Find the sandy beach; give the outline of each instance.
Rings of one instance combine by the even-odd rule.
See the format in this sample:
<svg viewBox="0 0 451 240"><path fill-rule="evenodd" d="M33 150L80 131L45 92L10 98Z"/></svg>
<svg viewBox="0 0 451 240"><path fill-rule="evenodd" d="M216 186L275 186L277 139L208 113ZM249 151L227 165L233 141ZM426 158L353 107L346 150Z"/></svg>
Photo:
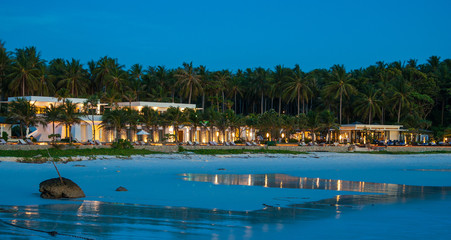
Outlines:
<svg viewBox="0 0 451 240"><path fill-rule="evenodd" d="M12 162L2 157L0 164L1 189L5 193L0 200L0 234L9 239L20 237L24 239L47 239L50 235L33 230L52 231L93 239L146 239L153 238L178 239L258 239L264 237L282 237L288 239L298 239L301 235L308 239L333 237L339 239L356 237L377 239L398 238L420 239L426 237L445 240L451 236L451 222L450 215L451 159L450 154L382 155L325 153L315 153L305 155L263 154L219 155L215 156L186 154L152 155L120 159L111 157L57 164L63 176L76 182L85 192L87 198L70 200L49 200L39 198L38 184L43 180L57 176L52 164L28 164ZM126 187L128 192L115 192L118 186ZM4 222L30 228L24 229L5 224Z"/></svg>

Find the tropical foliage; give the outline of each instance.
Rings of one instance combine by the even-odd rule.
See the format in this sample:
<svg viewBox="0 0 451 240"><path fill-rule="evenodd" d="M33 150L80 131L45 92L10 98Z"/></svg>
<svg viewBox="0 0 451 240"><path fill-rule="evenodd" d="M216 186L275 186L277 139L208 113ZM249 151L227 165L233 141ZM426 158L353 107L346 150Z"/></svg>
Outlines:
<svg viewBox="0 0 451 240"><path fill-rule="evenodd" d="M227 114L230 110L234 110L234 116L241 116L243 123L254 123L255 117L266 113L273 117L277 115L287 115L298 118L303 124L295 127L291 124L280 129L309 129L320 132L320 127L314 124L317 114L319 122L325 121L320 113L328 109L338 124L344 124L358 121L368 123L393 124L399 123L417 128L431 128L436 132L442 132L451 124L451 59L442 59L433 55L422 64L418 64L416 60L400 61L390 63L378 62L373 65L349 71L342 65L335 65L328 69L316 69L304 72L299 64L289 68L279 65L272 69L261 68L211 71L205 66L197 66L192 63L184 63L180 68L172 69L162 66L142 66L136 63L128 69L116 59L106 56L83 65L79 60L52 59L48 61L42 59L40 52L34 47L28 47L8 52L4 43L0 42L0 96L3 101L8 97L29 95L48 96L57 96L63 99L70 97L87 97L96 94L100 100L110 105L111 114L116 114L117 102L147 101L193 103L202 108L202 114L189 123L193 126L200 126L205 129L214 124L220 125L224 123L215 119L220 114ZM163 119L146 109L149 119L141 119L139 123L131 123L120 119L121 116L107 116L105 123L108 128L119 130L129 127L128 131L134 131L134 124L148 125L148 130L154 131L157 121L160 126L170 127L175 124L174 120ZM276 138L275 130L268 128L281 126L282 122L270 125L272 120L265 119L271 138ZM221 117L232 124L230 113ZM190 119L179 118L179 112L173 115L187 124ZM207 114L206 110L212 108L217 114ZM200 117L209 123L200 124Z"/></svg>

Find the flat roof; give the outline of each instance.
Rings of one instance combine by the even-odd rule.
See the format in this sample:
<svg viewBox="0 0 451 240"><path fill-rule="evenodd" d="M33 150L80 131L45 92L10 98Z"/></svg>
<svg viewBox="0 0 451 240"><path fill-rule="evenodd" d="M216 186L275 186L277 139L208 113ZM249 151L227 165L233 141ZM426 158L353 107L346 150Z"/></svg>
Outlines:
<svg viewBox="0 0 451 240"><path fill-rule="evenodd" d="M62 102L62 100L58 101L58 98L45 96L20 96L16 97L10 97L8 98L8 102L12 102L13 101L21 98L25 99L29 101L41 102L54 103ZM74 103L83 103L88 99L84 98L67 98L65 99L69 100Z"/></svg>
<svg viewBox="0 0 451 240"><path fill-rule="evenodd" d="M171 107L190 108L195 109L197 105L193 104L178 103L158 102L144 102L138 101L140 102L130 102L132 103L126 102L119 102L118 105L124 107L130 106L135 107L148 107L167 108Z"/></svg>
<svg viewBox="0 0 451 240"><path fill-rule="evenodd" d="M400 129L404 126L402 125L390 125L370 124L364 124L359 123L355 124L344 124L340 126L340 130L361 130L365 129L370 130L402 130Z"/></svg>

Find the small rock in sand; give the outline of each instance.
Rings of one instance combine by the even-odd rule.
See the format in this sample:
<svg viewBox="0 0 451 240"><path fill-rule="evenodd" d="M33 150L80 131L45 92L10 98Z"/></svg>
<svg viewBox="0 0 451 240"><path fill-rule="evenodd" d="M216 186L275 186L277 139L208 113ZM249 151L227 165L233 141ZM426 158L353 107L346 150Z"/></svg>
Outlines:
<svg viewBox="0 0 451 240"><path fill-rule="evenodd" d="M128 191L125 187L119 186L121 187L119 187L114 191Z"/></svg>

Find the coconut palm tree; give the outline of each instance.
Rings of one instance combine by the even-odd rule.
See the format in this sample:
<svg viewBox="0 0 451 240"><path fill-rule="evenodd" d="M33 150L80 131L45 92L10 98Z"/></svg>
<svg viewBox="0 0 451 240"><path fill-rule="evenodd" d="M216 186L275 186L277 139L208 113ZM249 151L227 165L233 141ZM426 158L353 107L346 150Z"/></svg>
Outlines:
<svg viewBox="0 0 451 240"><path fill-rule="evenodd" d="M36 47L28 47L24 49L16 49L15 56L13 60L11 68L11 72L8 77L12 79L9 85L9 89L24 96L27 94L31 94L38 89L40 71L39 67L45 63L40 57L40 53L36 51Z"/></svg>
<svg viewBox="0 0 451 240"><path fill-rule="evenodd" d="M55 106L54 104L50 104L49 107L46 107L44 115L44 118L46 122L51 122L52 124L52 138L54 142L56 137L55 132L55 122L57 122L61 121L62 115L62 111L60 106Z"/></svg>
<svg viewBox="0 0 451 240"><path fill-rule="evenodd" d="M264 94L266 90L267 85L270 78L270 73L269 75L270 70L266 70L260 67L256 68L253 74L252 82L252 86L253 86L255 92L260 94L261 98L261 109L260 113L263 114L264 112Z"/></svg>
<svg viewBox="0 0 451 240"><path fill-rule="evenodd" d="M191 98L197 96L198 93L202 91L202 89L200 77L196 72L193 66L192 62L188 63L183 63L183 68L179 68L175 74L174 76L177 78L176 86L177 85L181 86L182 90L183 93L185 97L188 96L188 103L191 104Z"/></svg>
<svg viewBox="0 0 451 240"><path fill-rule="evenodd" d="M225 70L223 71L219 71L215 72L214 76L216 81L216 83L219 88L218 90L222 93L222 111L224 114L225 108L225 92L228 86L228 83L231 78L230 73L229 71Z"/></svg>
<svg viewBox="0 0 451 240"><path fill-rule="evenodd" d="M19 123L20 128L21 138L24 138L23 133L23 128L26 127L26 137L29 133L29 127L34 126L39 124L46 125L46 121L42 117L37 115L37 110L34 104L27 100L23 98L18 98L9 104L8 115L8 120L13 123Z"/></svg>
<svg viewBox="0 0 451 240"><path fill-rule="evenodd" d="M320 117L318 113L315 111L309 111L306 116L306 123L307 129L311 132L312 136L312 142L315 143L316 143L316 133L321 127Z"/></svg>
<svg viewBox="0 0 451 240"><path fill-rule="evenodd" d="M57 87L59 88L63 87L69 90L72 96L77 97L81 94L86 94L86 89L88 85L86 77L86 72L83 68L79 60L72 59L71 61L66 61L64 66L63 71L62 79L57 83Z"/></svg>
<svg viewBox="0 0 451 240"><path fill-rule="evenodd" d="M55 90L55 88L51 80L51 78L48 74L48 71L46 66L45 65L41 65L39 68L40 71L39 76L39 83L37 91L38 95L43 96L50 96L54 94Z"/></svg>
<svg viewBox="0 0 451 240"><path fill-rule="evenodd" d="M165 117L169 122L170 126L171 124L174 130L175 139L176 143L179 143L178 134L179 126L180 126L187 123L188 122L187 115L185 112L181 111L182 110L178 107L176 108L174 107L169 107L165 113Z"/></svg>
<svg viewBox="0 0 451 240"><path fill-rule="evenodd" d="M336 99L339 98L340 102L339 113L339 124L342 125L342 110L343 96L348 96L356 92L356 88L352 84L352 79L350 78L350 74L347 74L345 69L343 65L334 65L331 69L330 77L331 81L324 89L327 95L332 96Z"/></svg>
<svg viewBox="0 0 451 240"><path fill-rule="evenodd" d="M97 109L99 102L99 97L96 95L90 95L84 103L84 105L85 115L90 117L87 117L91 119L92 137L93 142L96 138L95 120L95 116L97 113Z"/></svg>
<svg viewBox="0 0 451 240"><path fill-rule="evenodd" d="M208 71L205 66L201 65L200 65L197 70L202 88L202 111L205 112L205 98L209 82L210 73Z"/></svg>
<svg viewBox="0 0 451 240"><path fill-rule="evenodd" d="M284 67L280 65L277 65L274 72L271 80L270 85L271 92L273 92L273 95L278 98L278 112L280 116L282 109L282 99L284 90L283 87L290 78L289 73L290 75L290 69Z"/></svg>
<svg viewBox="0 0 451 240"><path fill-rule="evenodd" d="M73 102L67 99L66 99L61 106L61 121L60 125L64 124L66 128L66 136L69 136L69 142L72 143L72 135L71 131L73 125L82 123L83 121L81 118L82 115L77 108L77 104L73 103Z"/></svg>
<svg viewBox="0 0 451 240"><path fill-rule="evenodd" d="M8 53L4 47L4 42L0 41L0 98L1 100L3 96L7 90L6 87L7 86L6 82L7 70L9 71L11 62L10 54ZM1 107L1 103L0 105Z"/></svg>
<svg viewBox="0 0 451 240"><path fill-rule="evenodd" d="M290 101L296 98L297 100L297 114L300 114L300 105L302 100L302 113L305 113L305 102L308 102L309 96L313 93L308 85L307 77L306 74L301 71L299 65L296 64L293 70L291 75L288 80L284 86L285 92L287 97Z"/></svg>
<svg viewBox="0 0 451 240"><path fill-rule="evenodd" d="M332 130L337 130L339 129L339 125L337 123L335 114L329 111L330 110L325 110L320 113L320 122L322 126L326 132L326 142L329 142L332 138Z"/></svg>
<svg viewBox="0 0 451 240"><path fill-rule="evenodd" d="M128 115L126 111L122 109L113 109L113 110L106 112L102 115L102 124L101 122L102 128L103 128L109 131L115 131L115 141L117 141L121 138L121 134L122 130L126 128L127 123L128 119Z"/></svg>
<svg viewBox="0 0 451 240"><path fill-rule="evenodd" d="M370 86L365 88L362 92L358 94L358 97L356 103L355 111L358 115L363 116L368 116L368 123L371 124L374 115L380 115L381 113L381 109L382 101L379 99L381 90L380 89L376 89L372 86Z"/></svg>
<svg viewBox="0 0 451 240"><path fill-rule="evenodd" d="M393 87L393 94L392 99L391 99L394 104L393 105L393 109L397 109L397 123L400 123L401 117L401 111L403 107L410 107L413 101L412 90L411 86L405 80L401 78L394 82Z"/></svg>
<svg viewBox="0 0 451 240"><path fill-rule="evenodd" d="M141 110L142 114L142 119L143 127L145 127L150 133L151 131L152 141L153 142L155 142L154 136L156 131L158 131L159 119L160 117L157 111L147 106L146 106Z"/></svg>

